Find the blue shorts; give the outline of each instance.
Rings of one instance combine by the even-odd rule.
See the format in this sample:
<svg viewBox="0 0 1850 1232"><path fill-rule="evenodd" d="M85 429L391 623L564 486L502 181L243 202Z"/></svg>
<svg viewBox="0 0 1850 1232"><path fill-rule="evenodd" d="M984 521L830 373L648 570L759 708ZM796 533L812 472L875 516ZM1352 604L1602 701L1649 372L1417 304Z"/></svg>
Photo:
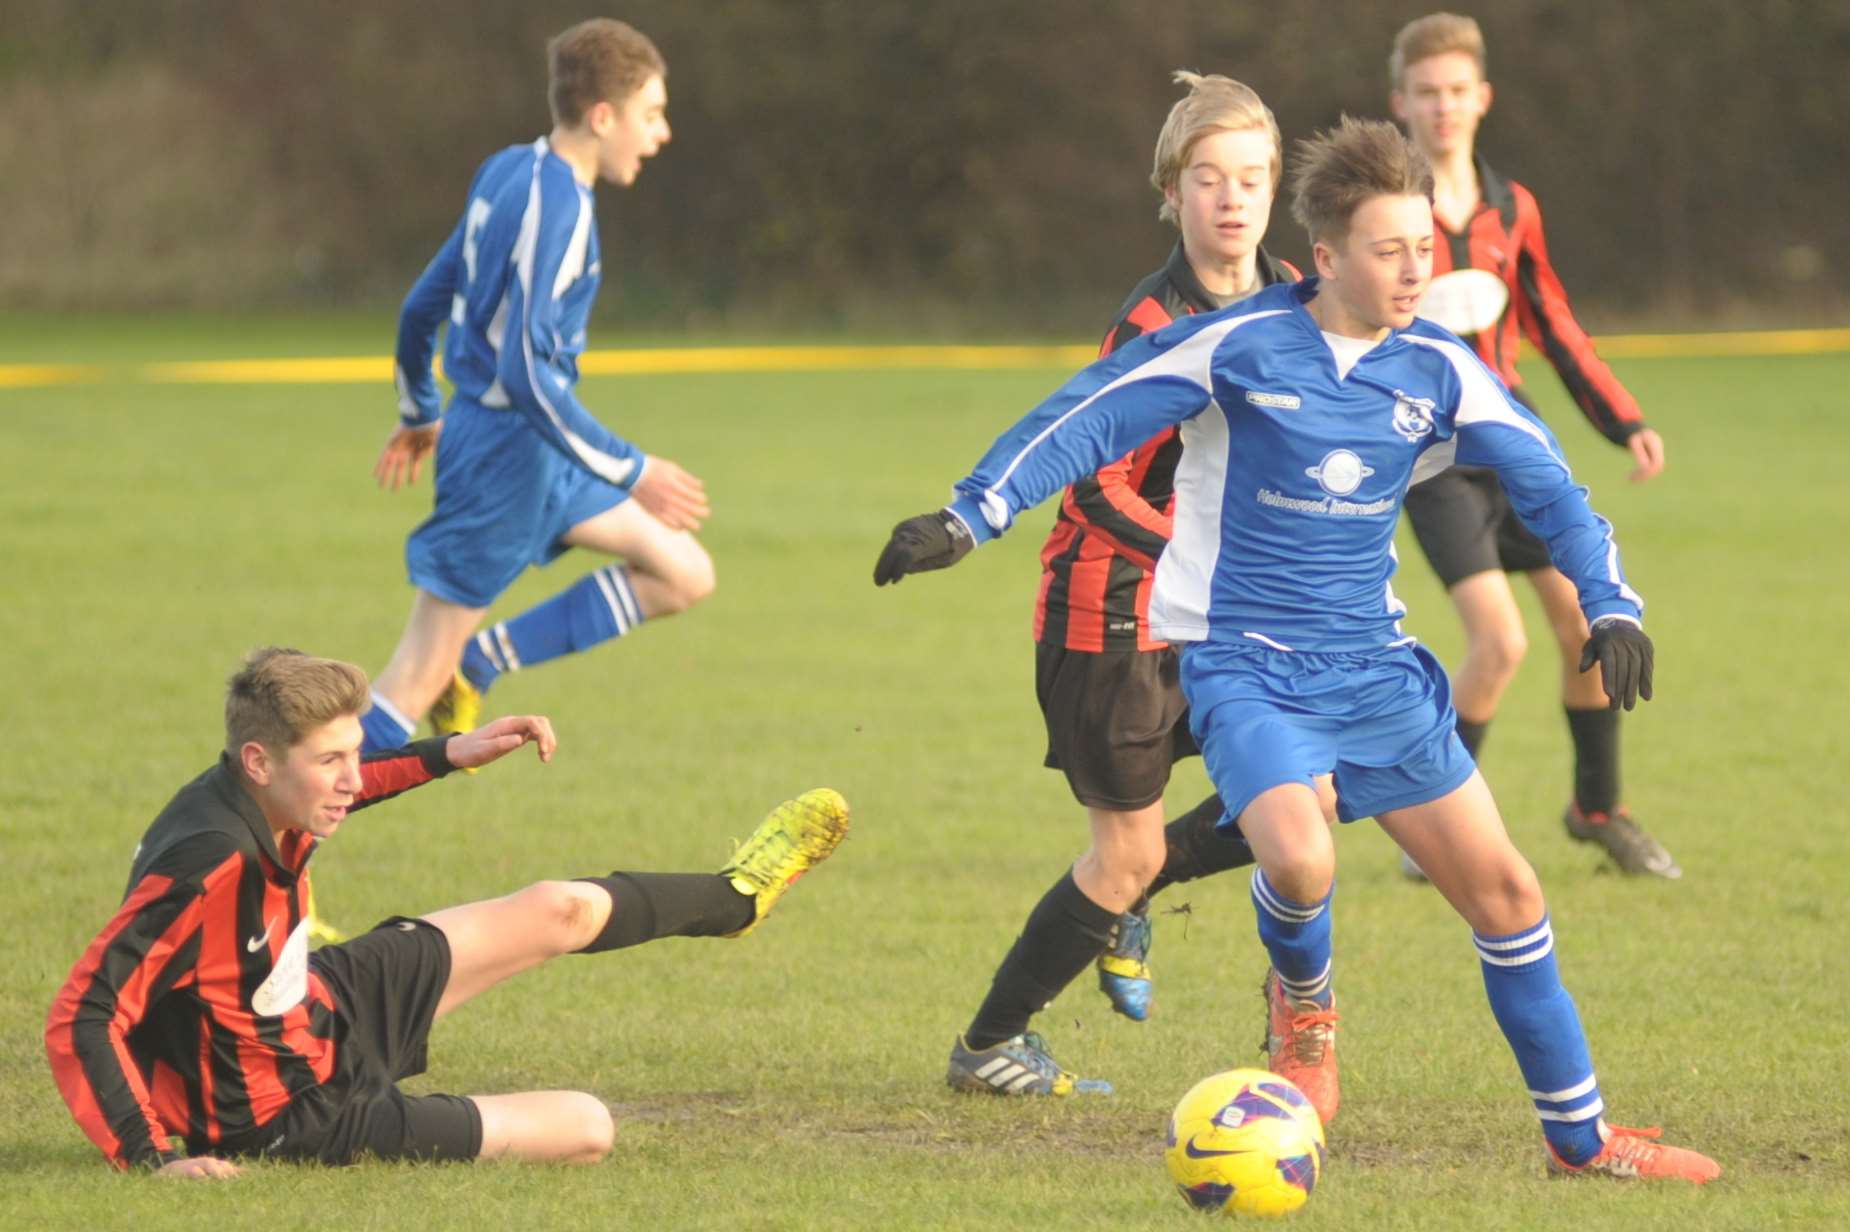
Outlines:
<svg viewBox="0 0 1850 1232"><path fill-rule="evenodd" d="M1316 775L1333 773L1340 820L1346 822L1438 799L1466 783L1476 766L1457 736L1448 680L1432 653L1416 644L1365 652L1323 654L1280 651L1266 647L1202 642L1182 647L1180 683L1190 704L1191 726L1212 781L1234 820L1264 790L1290 782L1312 783Z"/></svg>
<svg viewBox="0 0 1850 1232"><path fill-rule="evenodd" d="M567 550L560 538L574 526L629 499L630 492L593 475L543 439L517 411L485 408L457 398L447 411L435 454L435 509L407 539L406 560L411 582L439 598L468 607L486 608L530 565L548 563Z"/></svg>

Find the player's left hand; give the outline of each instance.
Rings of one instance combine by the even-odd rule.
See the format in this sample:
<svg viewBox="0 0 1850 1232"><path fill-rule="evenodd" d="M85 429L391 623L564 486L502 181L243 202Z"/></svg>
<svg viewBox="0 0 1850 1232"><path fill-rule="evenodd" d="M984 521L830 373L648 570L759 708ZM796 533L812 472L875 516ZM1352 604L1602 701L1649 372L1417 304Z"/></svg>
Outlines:
<svg viewBox="0 0 1850 1232"><path fill-rule="evenodd" d="M942 511L915 516L896 525L876 564L873 577L876 585L895 584L908 574L947 568L961 560L975 545L969 530L955 515Z"/></svg>
<svg viewBox="0 0 1850 1232"><path fill-rule="evenodd" d="M416 426L399 424L388 438L374 467L374 475L380 486L394 491L403 484L416 482L425 459L434 451L442 425L442 419L429 424Z"/></svg>
<svg viewBox="0 0 1850 1232"><path fill-rule="evenodd" d="M1640 627L1627 620L1609 617L1595 622L1581 658L1579 670L1584 673L1598 663L1610 709L1633 710L1638 699L1651 700L1655 649L1651 640Z"/></svg>
<svg viewBox="0 0 1850 1232"><path fill-rule="evenodd" d="M557 742L550 720L543 716L504 716L472 731L452 736L445 745L445 753L452 766L459 769L471 769L486 765L528 743L537 743L540 761L551 761Z"/></svg>
<svg viewBox="0 0 1850 1232"><path fill-rule="evenodd" d="M1659 474L1665 467L1665 452L1663 440L1657 432L1647 427L1639 430L1629 437L1626 444L1637 465L1629 476L1632 482L1645 482Z"/></svg>

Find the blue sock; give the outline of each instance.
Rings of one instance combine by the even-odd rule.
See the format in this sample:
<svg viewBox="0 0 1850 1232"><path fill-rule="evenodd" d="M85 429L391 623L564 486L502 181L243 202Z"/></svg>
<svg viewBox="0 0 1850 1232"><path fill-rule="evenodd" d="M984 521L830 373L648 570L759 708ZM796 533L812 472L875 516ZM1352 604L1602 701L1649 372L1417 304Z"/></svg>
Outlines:
<svg viewBox="0 0 1850 1232"><path fill-rule="evenodd" d="M499 675L587 649L631 630L645 619L626 570L622 565L609 565L584 576L567 589L516 616L479 632L465 647L460 667L465 678L486 693Z"/></svg>
<svg viewBox="0 0 1850 1232"><path fill-rule="evenodd" d="M1491 1008L1516 1057L1549 1144L1569 1164L1582 1164L1596 1155L1603 1146L1599 1126L1603 1107L1583 1029L1573 1000L1561 982L1553 952L1554 939L1549 918L1545 913L1538 925L1507 936L1474 935Z"/></svg>
<svg viewBox="0 0 1850 1232"><path fill-rule="evenodd" d="M363 736L362 753L371 753L392 750L408 744L416 733L416 724L407 719L390 701L374 690L372 694L372 706L361 717Z"/></svg>
<svg viewBox="0 0 1850 1232"><path fill-rule="evenodd" d="M1283 897L1271 886L1262 869L1256 869L1251 879L1251 894L1258 920L1258 930L1286 996L1293 1001L1312 1001L1324 1008L1332 1006L1331 971L1331 919L1329 908L1334 890L1314 904L1300 904Z"/></svg>

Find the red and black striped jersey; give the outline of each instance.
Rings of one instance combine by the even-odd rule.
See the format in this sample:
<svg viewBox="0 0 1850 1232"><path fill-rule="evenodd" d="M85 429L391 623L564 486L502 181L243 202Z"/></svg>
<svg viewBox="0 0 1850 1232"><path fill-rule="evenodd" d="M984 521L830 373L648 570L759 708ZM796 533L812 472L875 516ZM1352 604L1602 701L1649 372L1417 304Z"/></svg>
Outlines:
<svg viewBox="0 0 1850 1232"><path fill-rule="evenodd" d="M174 1156L169 1135L181 1137L195 1154L257 1129L334 1072L342 1028L331 993L308 963L306 905L309 860L319 840L301 830L286 831L279 844L231 758L222 754L220 762L180 790L149 828L136 851L125 901L75 965L52 1003L45 1032L48 1055L61 1094L83 1130L117 1167L160 1163ZM356 811L449 772L443 739L364 758L361 790L350 808Z"/></svg>
<svg viewBox="0 0 1850 1232"><path fill-rule="evenodd" d="M1155 650L1166 644L1150 636L1148 612L1156 561L1173 533L1174 471L1181 452L1181 440L1173 427L1157 435L1129 455L1065 490L1050 534L1041 551L1042 573L1034 619L1034 640L1076 651ZM1179 242L1164 267L1140 282L1125 301L1102 342L1100 356L1107 355L1144 333L1156 331L1180 316L1219 310L1225 302L1202 287ZM1300 279L1297 269L1260 251L1256 263L1261 286Z"/></svg>
<svg viewBox="0 0 1850 1232"><path fill-rule="evenodd" d="M1480 200L1462 230L1454 232L1439 220L1429 305L1452 299L1445 284L1446 275L1473 269L1490 272L1503 282L1507 293L1487 302L1477 296L1478 311L1485 317L1496 312L1494 323L1474 319L1468 310L1456 321L1435 310L1431 318L1461 334L1510 388L1515 389L1520 381L1516 366L1519 332L1546 357L1587 419L1608 439L1622 444L1644 425L1637 403L1609 369L1572 313L1565 290L1549 259L1538 202L1523 185L1500 176L1480 159L1476 161Z"/></svg>

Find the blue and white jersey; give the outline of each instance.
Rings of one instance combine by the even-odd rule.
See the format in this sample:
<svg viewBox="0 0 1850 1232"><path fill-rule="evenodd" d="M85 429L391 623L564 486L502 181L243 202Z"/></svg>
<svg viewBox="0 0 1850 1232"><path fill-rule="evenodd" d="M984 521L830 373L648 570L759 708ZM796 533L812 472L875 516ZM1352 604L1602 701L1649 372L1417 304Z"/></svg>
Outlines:
<svg viewBox="0 0 1850 1232"><path fill-rule="evenodd" d="M576 399L577 361L586 344L586 323L600 283L600 257L592 193L543 139L494 153L477 169L462 219L408 294L400 316L396 358L401 421L411 425L436 421L442 410L430 366L437 331L448 318L444 365L457 399L519 413L549 442L592 473L627 489L640 475L643 451L604 428Z"/></svg>
<svg viewBox="0 0 1850 1232"><path fill-rule="evenodd" d="M955 491L951 507L981 542L1006 530L1017 514L1124 454L1168 426L1177 424L1184 448L1175 479L1174 537L1158 563L1150 610L1153 635L1169 641L1255 642L1281 649L1314 652L1363 651L1411 641L1398 627L1406 608L1393 595L1394 532L1408 485L1454 463L1494 467L1522 521L1547 543L1553 561L1577 586L1586 616L1641 619L1642 599L1625 584L1609 523L1592 512L1551 434L1452 333L1421 319L1355 356L1367 343L1326 337L1304 306L1319 290L1316 278L1272 287L1218 312L1190 317L1136 340L1085 369L1002 436Z"/></svg>

